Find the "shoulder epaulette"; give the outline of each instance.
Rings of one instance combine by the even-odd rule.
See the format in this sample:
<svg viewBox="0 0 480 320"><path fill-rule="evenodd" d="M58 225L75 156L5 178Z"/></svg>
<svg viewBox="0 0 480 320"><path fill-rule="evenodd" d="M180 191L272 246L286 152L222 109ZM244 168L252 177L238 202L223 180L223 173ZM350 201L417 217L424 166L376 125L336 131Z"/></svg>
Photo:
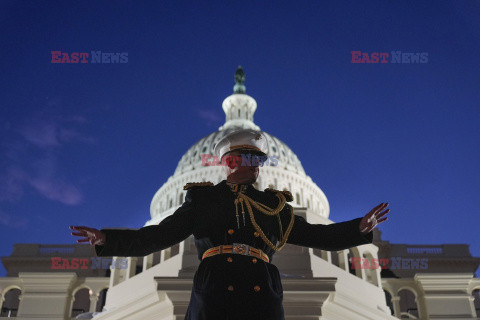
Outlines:
<svg viewBox="0 0 480 320"><path fill-rule="evenodd" d="M194 187L201 187L210 186L214 186L214 184L213 183L208 181L209 182L190 182L186 184L183 188L185 190L187 190Z"/></svg>
<svg viewBox="0 0 480 320"><path fill-rule="evenodd" d="M289 190L284 190L282 191L270 188L267 188L263 191L267 192L271 192L274 193L281 192L285 197L287 202L289 202L293 201L293 197Z"/></svg>

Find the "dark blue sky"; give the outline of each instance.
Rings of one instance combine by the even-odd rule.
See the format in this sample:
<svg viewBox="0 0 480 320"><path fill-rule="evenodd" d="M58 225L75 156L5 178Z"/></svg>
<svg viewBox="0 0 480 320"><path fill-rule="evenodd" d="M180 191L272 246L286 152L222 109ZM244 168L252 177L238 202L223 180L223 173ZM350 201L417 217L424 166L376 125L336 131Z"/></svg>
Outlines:
<svg viewBox="0 0 480 320"><path fill-rule="evenodd" d="M480 257L480 244L478 237L480 197L480 111L479 100L480 2L476 1L297 1L269 3L265 1L210 1L201 3L186 1L48 2L4 1L0 4L0 82L0 256L10 256L14 243L74 244L68 225L140 228L149 218L149 205L154 194L174 171L183 153L198 140L216 130L225 121L221 103L232 92L234 71L241 64L246 74L247 93L256 99L258 106L254 119L258 126L285 142L298 156L306 171L325 193L331 206L330 218L338 222L362 216L380 202L390 201L389 219L379 226L384 239L396 243L418 244L467 243L474 256ZM128 52L128 62L123 64L51 64L51 51L74 52ZM351 51L428 53L428 63L351 64Z"/></svg>

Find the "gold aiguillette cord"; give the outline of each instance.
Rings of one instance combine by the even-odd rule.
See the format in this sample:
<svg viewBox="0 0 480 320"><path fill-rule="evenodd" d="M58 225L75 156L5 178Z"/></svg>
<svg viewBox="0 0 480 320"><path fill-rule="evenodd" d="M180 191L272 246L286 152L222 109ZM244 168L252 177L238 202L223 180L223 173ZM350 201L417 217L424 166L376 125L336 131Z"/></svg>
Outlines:
<svg viewBox="0 0 480 320"><path fill-rule="evenodd" d="M244 213L243 206L243 201L246 204L252 224L261 237L267 245L271 248L276 251L280 251L284 246L293 227L294 221L294 216L293 207L289 205L291 216L290 222L284 235L282 229L282 225L279 213L282 211L286 203L285 196L281 192L277 192L276 195L280 200L279 204L275 210L267 206L252 199L243 193L239 193L237 199L235 199L237 222L239 228L239 218L237 206L238 202L240 202L242 207L242 213ZM256 222L253 214L252 205L258 210L263 213L267 215L272 216L276 215L279 223L280 233L280 245L277 247L266 237L264 233ZM245 226L245 219L244 224Z"/></svg>

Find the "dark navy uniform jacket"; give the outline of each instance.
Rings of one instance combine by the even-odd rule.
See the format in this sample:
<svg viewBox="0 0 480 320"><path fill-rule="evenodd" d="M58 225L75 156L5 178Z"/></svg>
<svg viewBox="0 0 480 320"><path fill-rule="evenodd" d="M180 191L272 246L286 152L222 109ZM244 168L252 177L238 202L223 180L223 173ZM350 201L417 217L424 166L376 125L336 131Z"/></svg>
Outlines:
<svg viewBox="0 0 480 320"><path fill-rule="evenodd" d="M247 208L245 206L245 227L239 205L240 228L238 228L234 201L236 197L225 180L214 186L205 186L188 189L184 204L157 225L148 226L135 230L102 229L106 236L105 244L95 246L97 256L144 256L170 247L184 240L193 233L199 258L201 262L195 274L190 303L185 319L192 320L260 319L265 320L284 320L283 301L283 290L280 275L276 266L271 263L274 252L262 239L251 224ZM362 217L349 221L327 225L309 223L302 217L295 215L294 225L286 243L331 251L341 250L373 242L373 232L362 235L359 229L359 224ZM203 254L208 248L231 243L243 243L262 250L270 257L270 263L254 257L245 255L224 253L202 259ZM256 222L274 245L280 240L278 217L268 216L252 207ZM256 190L252 185L248 185L244 193L251 198L272 208L276 208L279 202L275 193ZM291 218L290 206L287 202L280 213L283 234L287 228Z"/></svg>

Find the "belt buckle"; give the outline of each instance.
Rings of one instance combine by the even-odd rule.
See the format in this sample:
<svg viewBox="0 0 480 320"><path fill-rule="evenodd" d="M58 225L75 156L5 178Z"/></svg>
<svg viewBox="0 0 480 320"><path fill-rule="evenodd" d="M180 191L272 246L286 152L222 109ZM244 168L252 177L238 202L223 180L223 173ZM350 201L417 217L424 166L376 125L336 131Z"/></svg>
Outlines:
<svg viewBox="0 0 480 320"><path fill-rule="evenodd" d="M233 253L244 255L248 255L249 253L250 246L249 246L245 244L237 243L233 243L232 250Z"/></svg>

